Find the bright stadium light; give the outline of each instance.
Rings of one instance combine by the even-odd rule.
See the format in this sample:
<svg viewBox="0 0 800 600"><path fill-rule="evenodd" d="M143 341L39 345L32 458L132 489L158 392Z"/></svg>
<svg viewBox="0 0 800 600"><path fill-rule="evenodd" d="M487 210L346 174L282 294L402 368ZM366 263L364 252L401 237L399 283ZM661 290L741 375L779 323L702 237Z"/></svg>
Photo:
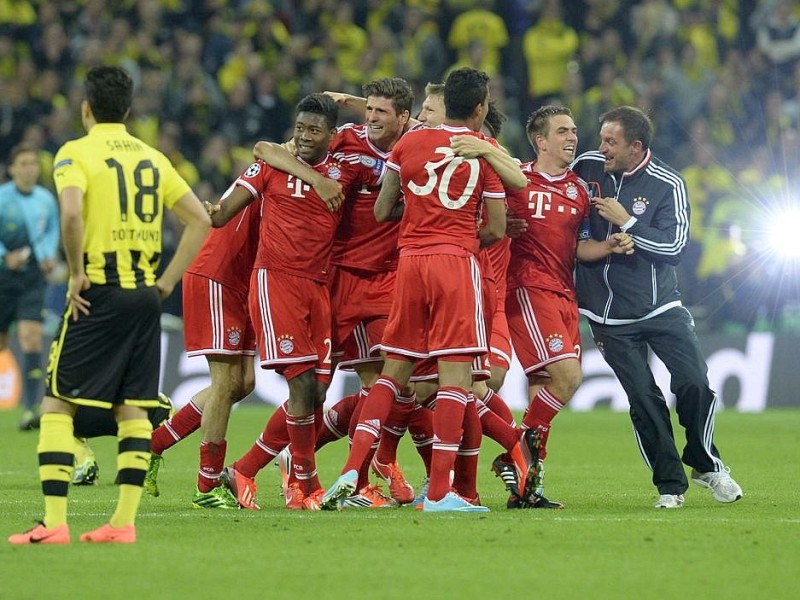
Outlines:
<svg viewBox="0 0 800 600"><path fill-rule="evenodd" d="M800 207L786 207L772 214L765 232L768 238L767 243L777 257L786 260L800 260Z"/></svg>

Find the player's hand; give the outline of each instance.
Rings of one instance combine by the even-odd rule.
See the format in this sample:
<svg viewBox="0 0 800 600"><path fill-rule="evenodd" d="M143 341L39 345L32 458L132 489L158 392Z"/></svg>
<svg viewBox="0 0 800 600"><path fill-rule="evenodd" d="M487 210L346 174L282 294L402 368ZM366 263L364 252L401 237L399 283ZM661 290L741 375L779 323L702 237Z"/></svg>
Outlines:
<svg viewBox="0 0 800 600"><path fill-rule="evenodd" d="M207 213L211 218L213 215L221 210L221 206L219 204L215 204L208 201L203 201L203 205Z"/></svg>
<svg viewBox="0 0 800 600"><path fill-rule="evenodd" d="M600 216L613 224L620 226L624 225L631 217L619 201L613 198L608 197L606 198L593 198L592 205L597 209Z"/></svg>
<svg viewBox="0 0 800 600"><path fill-rule="evenodd" d="M483 156L493 148L490 143L475 136L474 135L458 135L451 137L451 147L456 155L466 158L477 158Z"/></svg>
<svg viewBox="0 0 800 600"><path fill-rule="evenodd" d="M609 247L612 253L630 255L634 253L634 248L635 244L633 239L629 234L622 232L615 233L608 239Z"/></svg>
<svg viewBox="0 0 800 600"><path fill-rule="evenodd" d="M161 299L164 300L171 295L173 291L176 284L175 283L169 284L171 283L165 281L161 278L156 280L155 285L159 292Z"/></svg>
<svg viewBox="0 0 800 600"><path fill-rule="evenodd" d="M91 284L85 273L79 275L70 277L67 295L67 301L70 308L73 320L77 321L80 313L87 316L90 314L91 303L87 300L80 293L90 288Z"/></svg>
<svg viewBox="0 0 800 600"><path fill-rule="evenodd" d="M27 264L31 255L31 251L30 247L26 246L12 251L7 252L4 257L4 261L7 268L12 271L16 271L19 270Z"/></svg>
<svg viewBox="0 0 800 600"><path fill-rule="evenodd" d="M324 177L320 177L312 186L314 190L323 201L331 212L337 212L344 201L344 195L342 185L337 181Z"/></svg>
<svg viewBox="0 0 800 600"><path fill-rule="evenodd" d="M324 91L323 93L333 99L337 104L342 105L346 105L350 95L345 93L332 91Z"/></svg>
<svg viewBox="0 0 800 600"><path fill-rule="evenodd" d="M281 144L281 146L289 152L294 156L297 156L297 150L296 145L293 138Z"/></svg>
<svg viewBox="0 0 800 600"><path fill-rule="evenodd" d="M52 272L55 266L55 261L51 259L45 259L39 263L40 269L43 274L48 275Z"/></svg>
<svg viewBox="0 0 800 600"><path fill-rule="evenodd" d="M506 234L509 238L514 239L519 237L526 232L528 228L528 222L524 219L518 218L511 214L506 214Z"/></svg>

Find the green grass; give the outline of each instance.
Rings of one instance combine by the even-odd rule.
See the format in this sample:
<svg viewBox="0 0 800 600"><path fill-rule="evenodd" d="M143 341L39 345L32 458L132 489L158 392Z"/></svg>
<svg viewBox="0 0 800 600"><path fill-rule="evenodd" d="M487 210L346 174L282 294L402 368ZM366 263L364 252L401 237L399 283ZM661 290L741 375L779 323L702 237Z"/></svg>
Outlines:
<svg viewBox="0 0 800 600"><path fill-rule="evenodd" d="M602 411L561 414L551 437L547 481L547 495L568 505L564 511L507 511L502 484L487 469L500 447L485 440L479 471L479 489L484 503L493 509L486 515L427 515L409 509L331 513L287 512L281 505L278 470L271 465L258 476L261 511L201 511L188 508L197 470L197 436L169 450L160 477L161 497L144 497L137 523L138 543L131 546L94 546L77 543L78 534L102 524L113 510L115 440L106 438L93 441L101 466L100 485L70 490L70 516L73 544L68 547L14 547L0 540L0 599L97 598L401 598L411 600L434 598L484 599L505 598L793 598L800 547L800 512L798 508L800 410L775 410L761 414L721 413L717 419L717 443L746 497L732 506L716 503L707 490L691 486L683 510L669 511L651 508L657 495L636 449L627 415ZM17 413L0 413L0 532L3 537L27 528L41 515L42 503L36 471L36 434L16 432ZM268 418L267 408L246 406L232 415L229 439L229 458L245 452ZM323 483L331 483L343 463L347 444L341 441L322 450L318 458ZM412 485L422 479L422 465L406 439L401 445L401 458Z"/></svg>

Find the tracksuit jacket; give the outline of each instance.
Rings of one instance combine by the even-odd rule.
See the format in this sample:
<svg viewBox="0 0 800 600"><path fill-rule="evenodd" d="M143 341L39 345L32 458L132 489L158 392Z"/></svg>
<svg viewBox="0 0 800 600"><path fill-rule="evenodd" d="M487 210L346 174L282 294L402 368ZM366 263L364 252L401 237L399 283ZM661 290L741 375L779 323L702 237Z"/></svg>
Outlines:
<svg viewBox="0 0 800 600"><path fill-rule="evenodd" d="M625 231L634 238L636 252L631 256L613 254L604 260L588 263L578 263L576 271L576 286L580 312L594 322L606 325L622 325L653 317L681 305L675 268L689 239L690 210L685 183L677 172L658 159L648 150L644 159L633 171L620 174L605 173L603 167L605 159L599 152L587 152L577 158L572 168L588 184L593 196L615 197L637 221ZM593 239L604 240L620 229L599 216L595 208L589 216Z"/></svg>

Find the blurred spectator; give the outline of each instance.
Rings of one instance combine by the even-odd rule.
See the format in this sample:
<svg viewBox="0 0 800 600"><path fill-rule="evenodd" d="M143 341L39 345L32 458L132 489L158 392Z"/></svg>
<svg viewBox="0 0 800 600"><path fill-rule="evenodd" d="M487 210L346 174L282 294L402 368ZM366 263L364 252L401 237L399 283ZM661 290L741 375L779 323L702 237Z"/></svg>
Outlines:
<svg viewBox="0 0 800 600"><path fill-rule="evenodd" d="M792 73L800 55L800 21L796 14L796 2L789 0L778 0L774 5L771 15L758 26L756 35L758 48L770 59L775 68L775 81L779 85L786 80L790 80Z"/></svg>
<svg viewBox="0 0 800 600"><path fill-rule="evenodd" d="M527 31L523 39L523 48L528 68L528 89L529 101L527 106L529 110L544 104L561 93L567 72L567 65L579 48L579 39L576 31L568 26L562 19L561 6L559 0L545 0L540 17L536 24Z"/></svg>
<svg viewBox="0 0 800 600"><path fill-rule="evenodd" d="M678 28L680 17L678 12L668 0L645 0L631 7L631 28L635 38L635 48L638 55L642 56L650 54L661 44L672 40Z"/></svg>
<svg viewBox="0 0 800 600"><path fill-rule="evenodd" d="M492 77L501 71L500 52L508 43L508 31L502 18L492 11L495 3L491 0L478 0L473 7L459 14L453 22L448 35L448 45L457 52L457 59L456 64L462 66L471 66L485 72ZM476 57L475 41L481 45L480 55ZM479 60L479 64L475 64L475 60Z"/></svg>

